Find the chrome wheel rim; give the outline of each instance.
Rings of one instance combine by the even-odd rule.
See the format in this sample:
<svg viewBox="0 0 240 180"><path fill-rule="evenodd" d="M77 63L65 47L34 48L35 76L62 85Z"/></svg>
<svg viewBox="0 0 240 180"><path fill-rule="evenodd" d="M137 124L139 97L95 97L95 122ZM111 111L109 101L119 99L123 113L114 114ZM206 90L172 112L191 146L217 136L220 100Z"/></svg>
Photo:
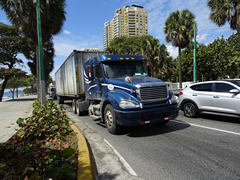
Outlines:
<svg viewBox="0 0 240 180"><path fill-rule="evenodd" d="M109 111L107 111L105 121L106 121L106 125L110 128L112 127L113 121L113 117L111 112Z"/></svg>
<svg viewBox="0 0 240 180"><path fill-rule="evenodd" d="M193 105L189 104L188 103L185 107L185 111L184 111L187 117L188 116L193 116L195 113L195 107Z"/></svg>

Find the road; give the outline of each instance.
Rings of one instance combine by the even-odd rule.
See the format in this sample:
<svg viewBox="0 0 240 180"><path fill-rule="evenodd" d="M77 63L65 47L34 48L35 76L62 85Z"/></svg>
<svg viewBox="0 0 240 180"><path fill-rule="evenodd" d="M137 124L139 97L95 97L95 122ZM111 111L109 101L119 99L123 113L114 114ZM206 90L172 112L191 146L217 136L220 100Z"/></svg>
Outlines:
<svg viewBox="0 0 240 180"><path fill-rule="evenodd" d="M108 133L105 125L100 123L99 120L93 119L87 116L78 117L90 126L109 142L128 163L138 176L147 180L170 179L185 179L240 179L240 119L236 119L230 118L205 115L198 118L186 118L180 110L179 117L162 126L152 126L148 125L139 127L124 128L120 135L113 135ZM70 104L65 104L65 108L69 111L72 111Z"/></svg>

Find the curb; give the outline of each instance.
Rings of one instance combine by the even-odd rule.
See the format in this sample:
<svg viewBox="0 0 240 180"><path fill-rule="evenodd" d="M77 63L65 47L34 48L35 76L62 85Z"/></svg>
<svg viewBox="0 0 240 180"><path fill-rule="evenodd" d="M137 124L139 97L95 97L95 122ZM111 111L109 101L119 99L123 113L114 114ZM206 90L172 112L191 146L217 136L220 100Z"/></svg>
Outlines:
<svg viewBox="0 0 240 180"><path fill-rule="evenodd" d="M95 167L92 159L89 150L85 137L83 135L76 126L69 118L70 126L77 134L78 142L78 165L77 180L95 180L96 175L95 172Z"/></svg>

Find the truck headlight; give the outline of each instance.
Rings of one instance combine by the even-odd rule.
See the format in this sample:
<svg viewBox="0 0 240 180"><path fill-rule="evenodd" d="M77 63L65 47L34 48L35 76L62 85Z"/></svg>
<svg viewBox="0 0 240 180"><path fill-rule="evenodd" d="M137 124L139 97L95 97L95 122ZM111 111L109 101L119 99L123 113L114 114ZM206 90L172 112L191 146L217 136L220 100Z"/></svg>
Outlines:
<svg viewBox="0 0 240 180"><path fill-rule="evenodd" d="M139 104L131 100L122 100L119 102L119 106L122 108L126 108L139 107Z"/></svg>
<svg viewBox="0 0 240 180"><path fill-rule="evenodd" d="M177 104L179 101L177 96L173 94L171 98L171 104Z"/></svg>

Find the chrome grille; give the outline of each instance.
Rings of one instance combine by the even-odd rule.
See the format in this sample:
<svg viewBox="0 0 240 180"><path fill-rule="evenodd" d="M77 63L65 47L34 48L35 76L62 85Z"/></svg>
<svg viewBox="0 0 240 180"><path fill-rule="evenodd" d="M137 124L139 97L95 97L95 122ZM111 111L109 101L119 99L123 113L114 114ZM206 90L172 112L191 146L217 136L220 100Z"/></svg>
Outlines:
<svg viewBox="0 0 240 180"><path fill-rule="evenodd" d="M140 101L150 101L166 99L168 96L168 92L166 86L154 86L150 87L140 87L139 91L137 92L139 92L138 97Z"/></svg>

